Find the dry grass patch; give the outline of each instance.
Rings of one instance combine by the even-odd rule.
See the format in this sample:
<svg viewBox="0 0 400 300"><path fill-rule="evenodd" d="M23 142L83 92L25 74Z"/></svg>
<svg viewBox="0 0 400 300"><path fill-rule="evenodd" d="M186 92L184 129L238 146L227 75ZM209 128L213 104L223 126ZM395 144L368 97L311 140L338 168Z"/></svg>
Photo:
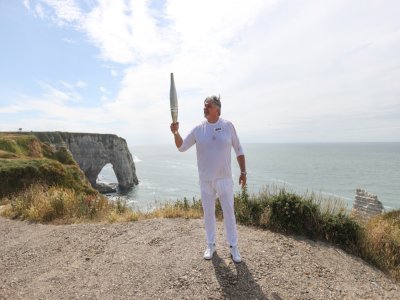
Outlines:
<svg viewBox="0 0 400 300"><path fill-rule="evenodd" d="M11 159L18 158L18 155L15 154L7 151L1 150L0 151L0 159Z"/></svg>
<svg viewBox="0 0 400 300"><path fill-rule="evenodd" d="M365 225L364 236L360 246L362 255L365 259L372 262L398 280L400 280L400 210L397 210L388 212L373 218Z"/></svg>
<svg viewBox="0 0 400 300"><path fill-rule="evenodd" d="M135 221L139 219L138 215L129 208L127 206L125 202L119 199L114 202L109 200L101 194L88 194L64 187L53 186L49 187L41 184L34 184L25 190L11 196L3 198L0 202L4 205L0 215L14 219L27 220L35 222L61 224L66 224L84 222L100 222L131 221Z"/></svg>
<svg viewBox="0 0 400 300"><path fill-rule="evenodd" d="M199 200L193 199L191 203L185 198L182 200L178 200L175 202L168 202L160 205L157 208L146 214L146 218L176 218L197 219L203 217L203 212L200 198Z"/></svg>

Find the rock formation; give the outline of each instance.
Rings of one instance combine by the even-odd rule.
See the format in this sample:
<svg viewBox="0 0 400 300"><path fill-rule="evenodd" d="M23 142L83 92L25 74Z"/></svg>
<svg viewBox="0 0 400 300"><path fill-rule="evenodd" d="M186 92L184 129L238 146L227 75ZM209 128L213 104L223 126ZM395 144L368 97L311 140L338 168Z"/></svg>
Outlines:
<svg viewBox="0 0 400 300"><path fill-rule="evenodd" d="M107 164L111 163L118 181L120 189L127 189L139 183L136 175L136 171L132 156L124 139L112 134L73 133L65 132L31 132L35 135L43 142L47 143L56 148L65 147L72 153L73 157L85 174L93 187L96 187L96 180L103 167Z"/></svg>
<svg viewBox="0 0 400 300"><path fill-rule="evenodd" d="M369 193L362 189L357 189L355 198L353 206L353 213L362 218L366 220L376 215L384 212L384 208L382 204L378 199L376 195Z"/></svg>

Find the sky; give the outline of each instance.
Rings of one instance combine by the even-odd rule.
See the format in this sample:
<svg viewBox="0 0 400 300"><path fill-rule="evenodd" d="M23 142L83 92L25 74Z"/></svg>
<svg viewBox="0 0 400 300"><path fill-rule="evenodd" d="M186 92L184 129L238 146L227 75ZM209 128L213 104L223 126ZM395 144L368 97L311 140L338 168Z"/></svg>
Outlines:
<svg viewBox="0 0 400 300"><path fill-rule="evenodd" d="M209 95L221 95L222 117L233 122L241 141L247 143L352 142L400 142L400 2L396 0L326 0L322 1L282 0L82 0L0 0L0 131L58 131L112 133L125 138L130 145L145 145L174 143L169 127L171 120L169 104L170 72L174 75L178 95L180 131L183 136L203 120L203 101Z"/></svg>

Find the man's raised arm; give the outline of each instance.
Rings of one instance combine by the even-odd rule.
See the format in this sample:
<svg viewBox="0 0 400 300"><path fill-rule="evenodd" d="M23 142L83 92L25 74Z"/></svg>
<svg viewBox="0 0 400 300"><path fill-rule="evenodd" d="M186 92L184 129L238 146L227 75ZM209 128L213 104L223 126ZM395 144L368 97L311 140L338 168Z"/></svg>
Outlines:
<svg viewBox="0 0 400 300"><path fill-rule="evenodd" d="M179 122L175 123L172 123L170 126L171 131L174 135L174 137L175 143L177 148L180 148L183 142L183 140L178 131L179 129Z"/></svg>

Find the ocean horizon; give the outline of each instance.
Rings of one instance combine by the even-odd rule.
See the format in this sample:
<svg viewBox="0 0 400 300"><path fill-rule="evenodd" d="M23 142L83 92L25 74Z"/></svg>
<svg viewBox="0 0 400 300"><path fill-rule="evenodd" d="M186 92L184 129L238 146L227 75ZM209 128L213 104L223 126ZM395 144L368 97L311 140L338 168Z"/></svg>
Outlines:
<svg viewBox="0 0 400 300"><path fill-rule="evenodd" d="M351 208L357 188L361 188L377 196L387 210L400 208L399 196L400 192L400 142L361 142L359 143L242 143L245 152L248 177L248 191L252 194L257 194L267 186L282 187L297 193L302 194L313 192L322 196L340 198ZM148 210L161 203L185 198L191 199L200 197L195 146L183 153L178 151L173 143L166 145L138 145L129 147L134 158L139 184L126 193L122 194L108 194L112 197L119 196L125 199L131 207L142 210ZM99 180L108 183L117 183L111 164L107 164L99 175ZM232 151L232 169L236 192L241 191L238 182L239 169Z"/></svg>

